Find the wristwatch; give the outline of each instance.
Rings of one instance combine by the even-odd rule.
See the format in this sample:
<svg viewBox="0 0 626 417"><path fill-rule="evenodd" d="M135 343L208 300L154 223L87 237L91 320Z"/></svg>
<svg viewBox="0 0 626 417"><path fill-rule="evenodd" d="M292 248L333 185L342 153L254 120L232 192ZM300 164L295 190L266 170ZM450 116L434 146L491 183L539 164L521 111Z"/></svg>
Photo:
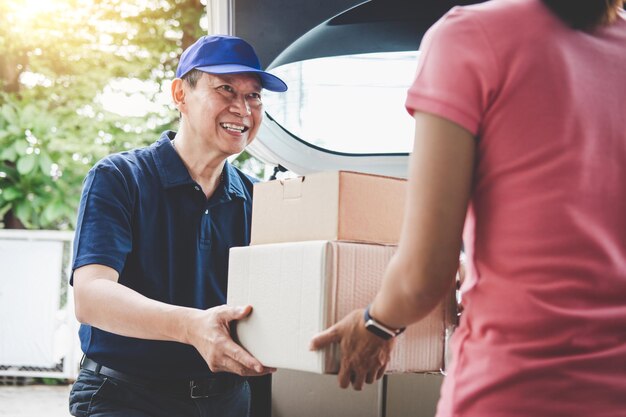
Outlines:
<svg viewBox="0 0 626 417"><path fill-rule="evenodd" d="M368 305L364 313L365 328L377 336L385 340L388 340L395 337L399 335L406 330L406 326L399 329L394 329L386 326L380 323L373 318L370 314L370 306Z"/></svg>

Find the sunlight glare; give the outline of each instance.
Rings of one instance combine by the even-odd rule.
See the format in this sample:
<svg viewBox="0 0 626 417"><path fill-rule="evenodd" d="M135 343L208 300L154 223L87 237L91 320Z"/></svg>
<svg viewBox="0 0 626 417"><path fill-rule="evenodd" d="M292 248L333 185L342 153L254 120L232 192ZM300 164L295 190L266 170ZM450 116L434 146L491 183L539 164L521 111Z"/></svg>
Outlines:
<svg viewBox="0 0 626 417"><path fill-rule="evenodd" d="M13 14L19 22L25 23L42 15L50 14L57 11L67 5L68 1L66 0L14 0L9 3L13 10Z"/></svg>

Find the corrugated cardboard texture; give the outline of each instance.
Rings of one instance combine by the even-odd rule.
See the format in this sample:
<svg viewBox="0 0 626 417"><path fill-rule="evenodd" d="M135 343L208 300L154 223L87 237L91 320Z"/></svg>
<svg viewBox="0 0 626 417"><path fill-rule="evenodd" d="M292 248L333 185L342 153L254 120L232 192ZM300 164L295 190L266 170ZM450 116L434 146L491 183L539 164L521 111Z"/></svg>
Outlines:
<svg viewBox="0 0 626 417"><path fill-rule="evenodd" d="M332 242L334 266L333 281L336 286L336 301L332 303L336 310L332 316L332 323L336 322L355 308L361 308L371 302L380 287L386 266L395 252L396 247L340 242ZM450 298L441 303L426 317L417 323L408 327L406 331L398 337L388 368L388 372L425 371L436 372L444 368L445 331L453 319L450 311L452 294ZM337 372L338 358L332 358L334 366L328 365L327 372Z"/></svg>
<svg viewBox="0 0 626 417"><path fill-rule="evenodd" d="M406 187L406 181L402 179L349 172L340 172L339 197L338 236L335 240L393 244L398 244L402 224L404 208Z"/></svg>
<svg viewBox="0 0 626 417"><path fill-rule="evenodd" d="M404 206L406 181L402 179L352 172L333 171L313 174L303 177L255 184L252 217L251 245L273 243L318 240L337 240L393 244L398 242Z"/></svg>
<svg viewBox="0 0 626 417"><path fill-rule="evenodd" d="M267 366L321 373L336 373L338 369L337 348L323 352L310 352L307 347L312 336L345 316L349 311L366 306L373 298L379 288L386 265L395 251L395 247L342 242L312 241L262 245L231 249L229 274L228 305L251 304L254 309L252 315L237 324L237 333L242 345ZM398 339L388 368L389 372L437 372L444 367L444 356L446 329L453 322L454 314L451 303L454 299L452 294L427 317L418 323L409 327Z"/></svg>

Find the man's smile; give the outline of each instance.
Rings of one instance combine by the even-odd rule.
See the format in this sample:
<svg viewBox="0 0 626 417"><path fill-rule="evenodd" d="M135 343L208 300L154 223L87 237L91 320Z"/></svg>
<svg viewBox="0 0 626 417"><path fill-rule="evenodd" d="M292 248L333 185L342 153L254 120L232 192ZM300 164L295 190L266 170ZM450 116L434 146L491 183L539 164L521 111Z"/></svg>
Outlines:
<svg viewBox="0 0 626 417"><path fill-rule="evenodd" d="M241 124L231 123L220 123L220 126L226 130L238 133L243 133L250 129L246 126Z"/></svg>

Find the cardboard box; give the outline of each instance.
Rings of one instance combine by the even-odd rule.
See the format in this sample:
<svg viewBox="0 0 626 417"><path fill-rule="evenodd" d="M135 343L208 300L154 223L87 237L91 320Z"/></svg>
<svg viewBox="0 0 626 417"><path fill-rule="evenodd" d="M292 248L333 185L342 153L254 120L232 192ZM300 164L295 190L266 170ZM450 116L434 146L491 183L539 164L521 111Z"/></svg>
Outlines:
<svg viewBox="0 0 626 417"><path fill-rule="evenodd" d="M382 379L370 384L364 384L362 392L351 389L339 389L337 375L323 375L306 372L283 369L279 369L272 377L272 404L271 411L272 417L378 417L383 416L385 397L384 383Z"/></svg>
<svg viewBox="0 0 626 417"><path fill-rule="evenodd" d="M315 240L335 240L395 244L399 241L405 201L406 180L397 178L343 171L333 171L313 174L297 178L260 183L254 184L254 195L252 215L251 245L259 244Z"/></svg>
<svg viewBox="0 0 626 417"><path fill-rule="evenodd" d="M337 347L314 353L308 349L310 340L314 335L335 323L355 308L365 307L374 297L380 286L385 268L395 251L395 247L378 245L325 241L308 241L254 246L230 249L228 305L253 305L253 312L249 317L237 323L237 333L240 343L266 366L321 373L337 373L339 361ZM446 340L456 320L454 291L426 318L408 328L398 339L388 368L389 372L438 372L445 367Z"/></svg>
<svg viewBox="0 0 626 417"><path fill-rule="evenodd" d="M383 417L430 417L435 416L443 375L439 374L399 374L387 375L372 384L364 384L362 392L351 389L339 389L336 375L322 375L299 371L281 369L272 375L272 417Z"/></svg>

